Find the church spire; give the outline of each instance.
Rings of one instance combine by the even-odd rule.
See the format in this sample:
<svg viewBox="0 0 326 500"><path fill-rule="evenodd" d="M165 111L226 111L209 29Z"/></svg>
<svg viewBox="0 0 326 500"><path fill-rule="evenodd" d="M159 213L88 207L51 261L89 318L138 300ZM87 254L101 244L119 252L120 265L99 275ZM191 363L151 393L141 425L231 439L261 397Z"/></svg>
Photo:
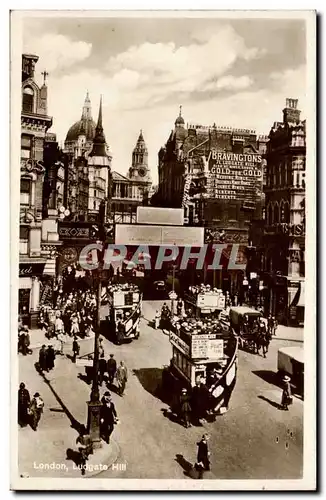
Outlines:
<svg viewBox="0 0 326 500"><path fill-rule="evenodd" d="M87 120L91 120L92 119L91 106L91 102L89 96L89 92L87 91L86 97L84 103L83 109L82 111L82 115L81 119Z"/></svg>
<svg viewBox="0 0 326 500"><path fill-rule="evenodd" d="M99 109L98 120L93 141L93 147L90 156L107 156L106 149L106 142L103 129L102 120L102 97L101 95Z"/></svg>

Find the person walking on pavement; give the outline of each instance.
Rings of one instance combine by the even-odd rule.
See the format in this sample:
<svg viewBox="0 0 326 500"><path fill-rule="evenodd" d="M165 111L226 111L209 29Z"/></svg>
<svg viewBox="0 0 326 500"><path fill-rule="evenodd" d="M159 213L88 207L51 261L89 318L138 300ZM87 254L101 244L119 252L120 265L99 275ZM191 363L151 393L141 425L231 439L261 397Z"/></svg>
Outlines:
<svg viewBox="0 0 326 500"><path fill-rule="evenodd" d="M159 330L161 315L159 310L156 310L154 321L156 331L158 328Z"/></svg>
<svg viewBox="0 0 326 500"><path fill-rule="evenodd" d="M77 338L78 337L74 336L73 345L72 343L73 359L74 364L76 362L76 358L79 354L80 350L80 346L77 340Z"/></svg>
<svg viewBox="0 0 326 500"><path fill-rule="evenodd" d="M110 392L106 391L103 396L101 402L102 403L100 415L101 434L106 442L109 443L111 435L113 431L114 425L118 420L116 411L114 403L112 401Z"/></svg>
<svg viewBox="0 0 326 500"><path fill-rule="evenodd" d="M28 424L29 416L28 412L30 404L30 396L29 392L26 388L25 384L22 382L20 385L18 392L18 422L21 427L25 427Z"/></svg>
<svg viewBox="0 0 326 500"><path fill-rule="evenodd" d="M197 448L198 446L197 455L197 462L195 466L195 467L200 473L200 477L198 478L202 479L203 477L203 472L205 471L209 471L210 469L210 463L209 456L210 458L210 453L208 449L208 442L209 438L208 434L204 434L199 442L197 442Z"/></svg>
<svg viewBox="0 0 326 500"><path fill-rule="evenodd" d="M293 401L291 387L290 382L291 378L290 377L286 375L283 379L283 388L281 404L281 409L287 411L289 410L288 406L292 404Z"/></svg>
<svg viewBox="0 0 326 500"><path fill-rule="evenodd" d="M31 426L34 431L36 431L42 414L43 412L44 405L44 401L43 400L38 392L37 391L34 395L30 405L31 421Z"/></svg>
<svg viewBox="0 0 326 500"><path fill-rule="evenodd" d="M99 363L99 383L101 387L102 385L103 381L104 383L105 374L107 370L107 363L104 357L104 351L100 354Z"/></svg>
<svg viewBox="0 0 326 500"><path fill-rule="evenodd" d="M46 351L46 346L43 344L39 352L39 367L41 371L47 371L47 365L46 360L47 356Z"/></svg>
<svg viewBox="0 0 326 500"><path fill-rule="evenodd" d="M188 428L191 427L190 418L191 412L190 399L186 388L183 388L181 392L179 404L180 408L180 417L184 427Z"/></svg>
<svg viewBox="0 0 326 500"><path fill-rule="evenodd" d="M124 337L125 331L125 327L123 321L120 319L118 322L116 330L117 332L117 344L120 345L122 344Z"/></svg>
<svg viewBox="0 0 326 500"><path fill-rule="evenodd" d="M46 352L46 363L47 371L49 371L53 369L55 365L55 352L52 345L49 345Z"/></svg>
<svg viewBox="0 0 326 500"><path fill-rule="evenodd" d="M120 396L122 396L124 392L127 380L128 380L128 374L127 369L123 361L121 361L116 373L116 377L118 385L118 392Z"/></svg>
<svg viewBox="0 0 326 500"><path fill-rule="evenodd" d="M30 348L29 350L30 343L30 339L29 330L27 325L25 325L24 328L22 335L22 353L25 357L28 354L32 354L32 350Z"/></svg>
<svg viewBox="0 0 326 500"><path fill-rule="evenodd" d="M112 385L116 374L117 368L117 364L113 354L110 354L110 357L107 362L108 381L109 384Z"/></svg>
<svg viewBox="0 0 326 500"><path fill-rule="evenodd" d="M103 339L101 336L99 339L99 357L101 358L103 354L103 358L104 356Z"/></svg>

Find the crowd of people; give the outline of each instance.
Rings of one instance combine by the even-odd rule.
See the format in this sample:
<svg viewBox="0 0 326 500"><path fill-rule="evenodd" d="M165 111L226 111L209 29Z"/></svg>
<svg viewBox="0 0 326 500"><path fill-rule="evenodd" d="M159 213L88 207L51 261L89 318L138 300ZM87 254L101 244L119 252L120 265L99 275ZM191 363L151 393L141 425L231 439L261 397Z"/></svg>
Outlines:
<svg viewBox="0 0 326 500"><path fill-rule="evenodd" d="M81 338L91 335L96 325L97 311L97 304L96 295L89 290L78 290L65 294L60 290L56 298L55 307L45 306L41 306L39 314L39 326L45 331L48 338L56 337L60 340L59 336L66 335L72 337L77 336Z"/></svg>

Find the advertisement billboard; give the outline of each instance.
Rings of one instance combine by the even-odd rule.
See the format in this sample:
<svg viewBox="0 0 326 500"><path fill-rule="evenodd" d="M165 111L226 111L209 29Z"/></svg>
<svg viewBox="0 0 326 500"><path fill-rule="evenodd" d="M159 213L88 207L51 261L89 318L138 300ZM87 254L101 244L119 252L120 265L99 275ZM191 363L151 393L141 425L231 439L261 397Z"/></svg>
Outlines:
<svg viewBox="0 0 326 500"><path fill-rule="evenodd" d="M180 208L166 208L146 207L139 206L137 209L137 224L153 224L162 225L183 226L184 220L184 209Z"/></svg>
<svg viewBox="0 0 326 500"><path fill-rule="evenodd" d="M154 246L165 245L189 246L198 247L203 246L204 242L204 228L196 227L168 227L151 225L117 224L115 231L115 244L124 245L150 245Z"/></svg>
<svg viewBox="0 0 326 500"><path fill-rule="evenodd" d="M238 200L250 202L254 201L261 195L263 179L263 163L262 155L257 153L245 153L241 154L230 152L220 152L216 150L212 150L210 155L209 166L208 183L207 190L209 197L222 200Z"/></svg>

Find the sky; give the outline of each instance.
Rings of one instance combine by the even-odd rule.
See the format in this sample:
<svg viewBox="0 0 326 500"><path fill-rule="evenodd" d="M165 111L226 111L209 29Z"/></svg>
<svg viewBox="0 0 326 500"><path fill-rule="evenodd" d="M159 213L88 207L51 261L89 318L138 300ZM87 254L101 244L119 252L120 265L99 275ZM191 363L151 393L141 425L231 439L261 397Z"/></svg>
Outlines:
<svg viewBox="0 0 326 500"><path fill-rule="evenodd" d="M103 96L103 123L105 135L113 156L112 169L126 175L131 163L131 156L141 128L149 151L149 165L154 183L157 183L157 156L159 149L166 143L182 104L182 114L186 123L229 126L240 128L255 128L258 134L268 134L273 122L281 120L286 97L297 98L304 119L306 106L306 51L305 24L303 20L276 19L221 19L209 17L205 19L133 18L102 18L68 17L44 18L24 18L23 39L23 51L39 55L35 78L40 85L43 80L41 71L48 71L48 112L53 118L52 132L56 133L59 142L64 141L69 127L80 119L83 104L87 90L91 100L93 118L97 121L99 99Z"/></svg>

